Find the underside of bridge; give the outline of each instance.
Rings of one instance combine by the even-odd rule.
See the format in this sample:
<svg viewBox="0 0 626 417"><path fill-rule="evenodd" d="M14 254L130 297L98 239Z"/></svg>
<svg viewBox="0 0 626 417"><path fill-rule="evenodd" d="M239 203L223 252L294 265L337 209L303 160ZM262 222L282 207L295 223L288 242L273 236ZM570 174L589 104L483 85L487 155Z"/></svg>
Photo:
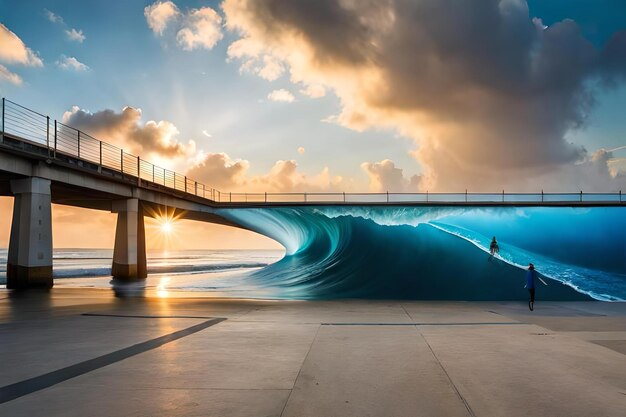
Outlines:
<svg viewBox="0 0 626 417"><path fill-rule="evenodd" d="M208 211L187 210L167 205L171 201L166 198L147 200L138 197L132 198L124 198L120 195L88 187L82 187L41 177L20 175L0 168L0 196L14 196L14 201L7 264L7 288L12 289L41 288L49 288L53 287L52 232L51 203L105 211L117 214L116 231L111 273L114 278L121 280L139 280L147 278L147 268L144 217L153 217L166 211L178 218L207 222L237 227L242 227ZM131 190L131 194L139 194Z"/></svg>

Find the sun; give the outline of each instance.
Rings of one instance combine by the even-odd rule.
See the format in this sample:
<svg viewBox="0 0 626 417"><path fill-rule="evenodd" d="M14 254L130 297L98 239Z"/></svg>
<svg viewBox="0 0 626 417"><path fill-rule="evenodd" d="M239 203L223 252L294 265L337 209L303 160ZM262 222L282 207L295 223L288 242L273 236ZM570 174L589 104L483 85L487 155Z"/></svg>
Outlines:
<svg viewBox="0 0 626 417"><path fill-rule="evenodd" d="M149 244L150 248L154 249L163 250L172 249L180 245L180 236L176 236L180 232L179 227L180 223L179 221L186 213L182 210L176 209L169 207L146 207L146 240Z"/></svg>
<svg viewBox="0 0 626 417"><path fill-rule="evenodd" d="M166 234L168 234L172 232L173 228L172 221L168 219L166 220L164 220L161 225L161 231Z"/></svg>

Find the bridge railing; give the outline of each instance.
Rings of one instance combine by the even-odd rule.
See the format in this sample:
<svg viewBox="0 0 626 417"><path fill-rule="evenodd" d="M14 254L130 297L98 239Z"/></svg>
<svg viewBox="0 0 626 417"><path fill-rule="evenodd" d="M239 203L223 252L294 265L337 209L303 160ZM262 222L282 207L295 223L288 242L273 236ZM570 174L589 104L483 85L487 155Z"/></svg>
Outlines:
<svg viewBox="0 0 626 417"><path fill-rule="evenodd" d="M121 173L123 177L139 182L150 183L185 193L213 200L220 195L219 191L189 178L182 174L155 165L118 147L99 140L80 130L25 107L2 97L2 143L9 144L4 140L5 134L20 139L15 145L24 150L38 150L45 149L49 158L62 159L66 157L76 158L89 164L82 164L82 168L95 168L101 173Z"/></svg>
<svg viewBox="0 0 626 417"><path fill-rule="evenodd" d="M229 192L216 194L214 201L226 203L315 203L376 204L410 204L421 203L425 204L468 203L475 204L486 203L536 203L540 204L569 203L626 203L626 197L623 197L621 191L611 193L585 193L581 192L569 193L473 193L466 192L458 193L347 193L310 193L306 192L288 193L251 193Z"/></svg>
<svg viewBox="0 0 626 417"><path fill-rule="evenodd" d="M621 191L609 193L519 193L470 193L466 191L462 193L351 193L327 192L259 193L223 192L175 172L155 165L127 152L120 148L97 139L84 132L4 98L2 98L2 129L0 139L1 144L26 151L46 152L48 158L63 159L67 157L78 158L83 169L96 169L99 173L112 175L121 174L122 178L142 184L150 184L222 203L257 203L261 204L284 203L314 203L403 204L488 203L529 203L533 204L576 203L626 203Z"/></svg>

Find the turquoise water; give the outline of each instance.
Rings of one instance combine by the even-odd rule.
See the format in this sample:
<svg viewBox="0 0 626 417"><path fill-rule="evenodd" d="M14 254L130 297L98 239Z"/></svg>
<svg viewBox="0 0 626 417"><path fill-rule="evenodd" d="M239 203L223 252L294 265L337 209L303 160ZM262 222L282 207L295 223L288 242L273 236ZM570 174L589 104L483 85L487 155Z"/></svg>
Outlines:
<svg viewBox="0 0 626 417"><path fill-rule="evenodd" d="M217 212L224 217L276 240L285 247L285 251L185 251L148 254L149 279L138 290L155 289L159 291L199 291L220 296L295 299L361 298L487 300L520 300L528 298L524 287L526 266L532 261L548 285L537 288L537 299L624 301L626 296L626 208L612 207L599 208L429 207L344 207L265 208L261 209L222 209ZM111 250L64 250L54 251L55 286L112 287L110 275ZM490 257L488 247L492 236L497 236L500 248L499 256ZM6 266L6 250L0 250L0 281Z"/></svg>
<svg viewBox="0 0 626 417"><path fill-rule="evenodd" d="M525 268L532 261L547 282L548 286L538 289L538 296L558 300L593 298L598 300L619 301L626 300L626 208L613 207L595 208L540 207L528 208L502 207L357 207L336 206L328 207L220 210L221 215L276 240L286 246L287 256L275 264L250 273L250 279L258 284L276 288L280 297L309 298L357 297L374 298L457 299L477 300L498 299L522 299L528 296L523 288ZM489 257L488 248L492 236L496 236L500 245L499 257Z"/></svg>

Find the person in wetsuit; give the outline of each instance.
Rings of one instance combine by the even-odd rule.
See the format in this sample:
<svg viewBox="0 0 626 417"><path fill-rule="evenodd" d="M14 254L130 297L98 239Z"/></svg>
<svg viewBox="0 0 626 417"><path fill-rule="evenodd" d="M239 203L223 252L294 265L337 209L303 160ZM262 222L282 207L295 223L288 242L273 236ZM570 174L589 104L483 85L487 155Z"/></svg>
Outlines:
<svg viewBox="0 0 626 417"><path fill-rule="evenodd" d="M496 255L499 251L499 248L495 235L492 239L490 246L490 252L491 256L492 256Z"/></svg>
<svg viewBox="0 0 626 417"><path fill-rule="evenodd" d="M529 308L532 312L534 308L535 294L535 286L537 275L537 273L532 263L530 263L528 267L527 274L526 287L529 292Z"/></svg>

